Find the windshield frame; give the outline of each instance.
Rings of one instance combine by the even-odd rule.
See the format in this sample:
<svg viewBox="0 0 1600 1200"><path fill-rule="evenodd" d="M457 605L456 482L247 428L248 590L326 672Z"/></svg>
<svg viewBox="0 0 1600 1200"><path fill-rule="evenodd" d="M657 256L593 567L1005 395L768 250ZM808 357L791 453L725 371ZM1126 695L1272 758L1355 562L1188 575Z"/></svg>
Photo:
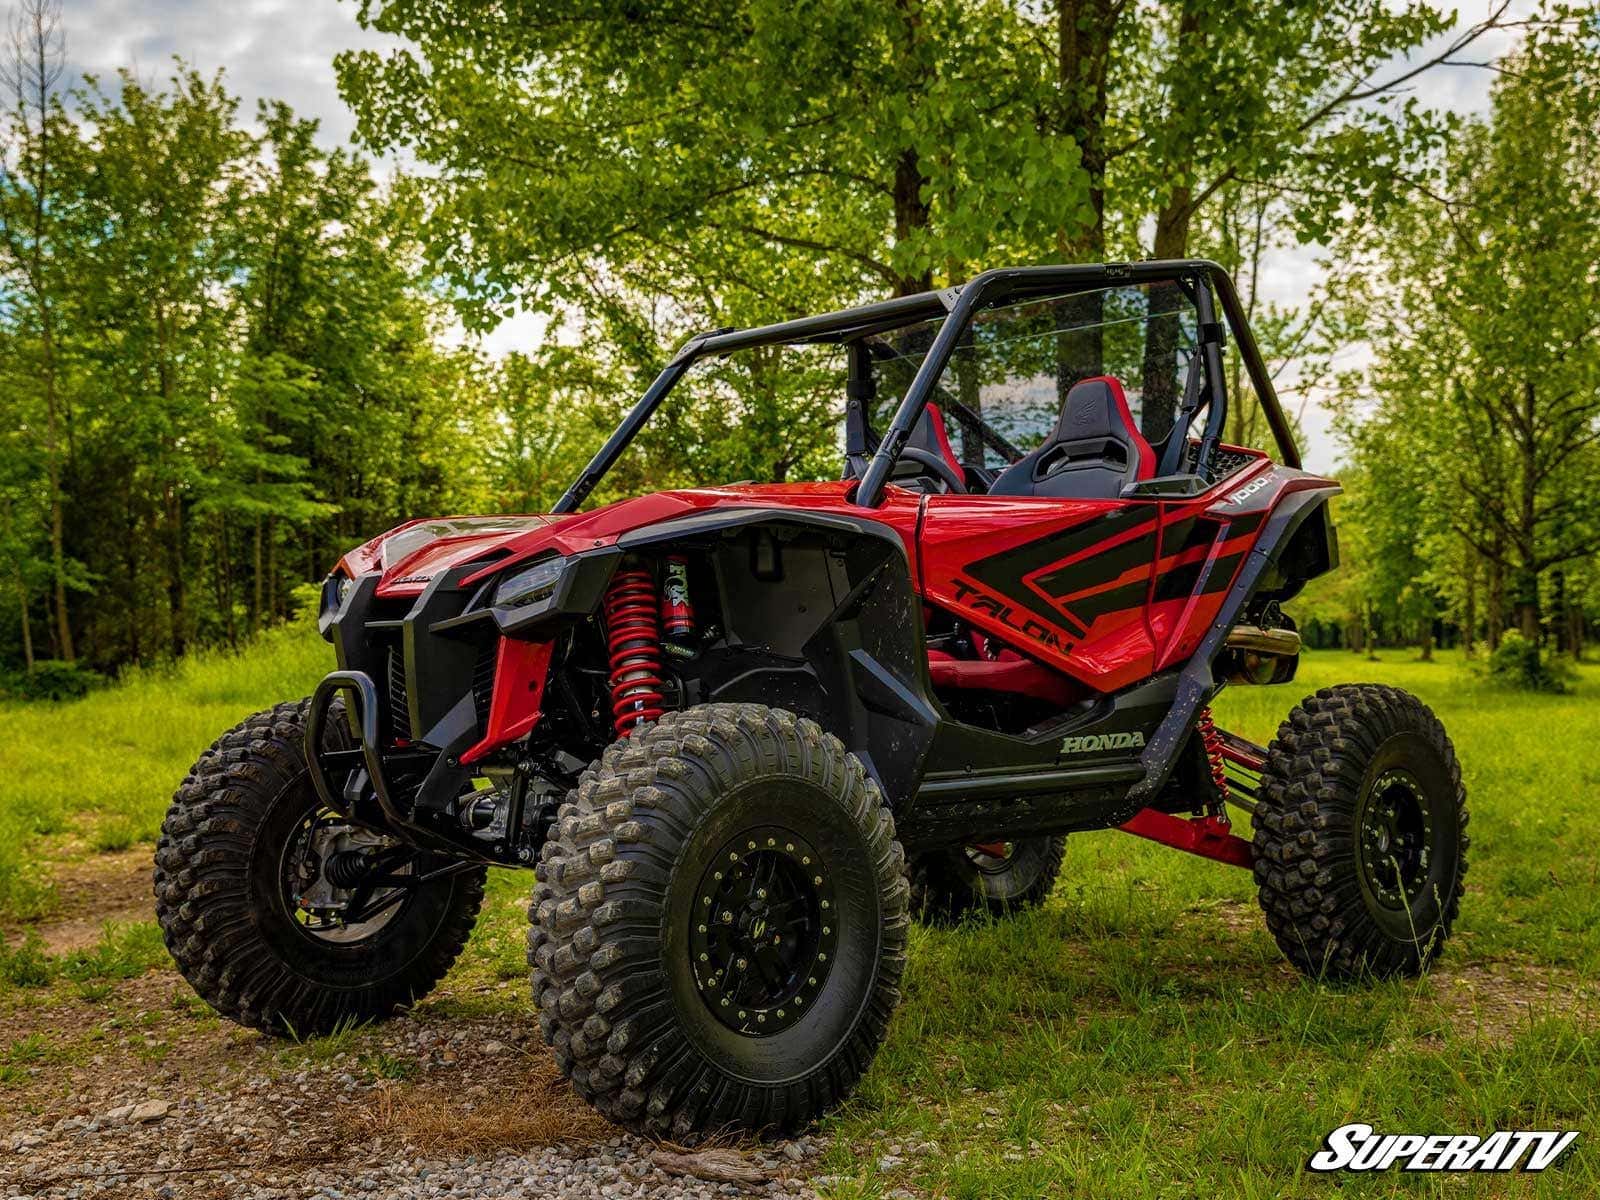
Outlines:
<svg viewBox="0 0 1600 1200"><path fill-rule="evenodd" d="M748 329L721 329L692 336L672 357L551 511L556 514L572 513L590 494L696 360L745 349L773 344L858 343L869 336L927 320L944 319L861 478L853 499L862 508L876 507L900 455L959 342L976 315L986 307L1008 301L1130 284L1170 282L1193 285L1210 393L1201 457L1216 443L1225 422L1228 399L1221 363L1222 327L1216 320L1213 292L1285 466L1300 468L1300 454L1230 277L1221 265L1205 259L993 269L980 274L964 285Z"/></svg>

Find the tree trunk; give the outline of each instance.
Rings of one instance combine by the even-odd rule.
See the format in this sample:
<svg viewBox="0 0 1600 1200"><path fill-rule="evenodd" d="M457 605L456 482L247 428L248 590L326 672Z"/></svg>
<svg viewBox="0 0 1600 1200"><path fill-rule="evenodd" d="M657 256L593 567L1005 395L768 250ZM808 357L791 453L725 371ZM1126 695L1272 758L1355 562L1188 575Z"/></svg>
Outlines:
<svg viewBox="0 0 1600 1200"><path fill-rule="evenodd" d="M1524 566L1518 573L1515 605L1518 628L1523 637L1533 643L1538 643L1541 639L1540 616L1538 596L1538 579L1536 573Z"/></svg>
<svg viewBox="0 0 1600 1200"><path fill-rule="evenodd" d="M46 446L47 475L50 509L50 542L57 638L61 659L75 661L76 655L67 602L64 542L64 505L62 495L59 444L59 407L51 320L41 297L41 347L43 351L42 371L47 413Z"/></svg>
<svg viewBox="0 0 1600 1200"><path fill-rule="evenodd" d="M263 519L258 514L254 521L252 560L252 595L250 619L250 632L252 636L260 632L263 623L264 599Z"/></svg>
<svg viewBox="0 0 1600 1200"><path fill-rule="evenodd" d="M1462 641L1464 657L1470 659L1475 656L1476 623L1477 619L1477 596L1480 561L1478 554L1469 548L1467 554L1466 588L1464 597L1462 615Z"/></svg>
<svg viewBox="0 0 1600 1200"><path fill-rule="evenodd" d="M139 591L137 520L131 493L125 489L123 498L125 519L124 552L128 648L131 660L137 663L142 659L141 626L138 613Z"/></svg>
<svg viewBox="0 0 1600 1200"><path fill-rule="evenodd" d="M1179 315L1186 305L1186 298L1174 283L1151 285L1148 291L1149 319L1146 324L1142 374L1141 433L1153 446L1164 442L1172 428L1180 400L1180 384L1178 378ZM1191 194L1188 185L1180 185L1158 215L1153 250L1156 259L1176 259L1186 256L1191 214Z"/></svg>
<svg viewBox="0 0 1600 1200"><path fill-rule="evenodd" d="M1434 619L1430 616L1425 616L1422 621L1422 631L1420 639L1420 650L1419 659L1423 662L1434 662Z"/></svg>
<svg viewBox="0 0 1600 1200"><path fill-rule="evenodd" d="M228 532L228 523L226 517L219 514L218 521L219 565L220 576L219 601L224 613L226 634L231 648L238 649L238 634L234 606L234 595L230 540Z"/></svg>
<svg viewBox="0 0 1600 1200"><path fill-rule="evenodd" d="M1530 381L1524 383L1522 391L1524 437L1518 439L1521 458L1521 491L1517 538L1521 569L1518 581L1517 612L1520 631L1532 643L1539 643L1541 630L1539 622L1536 513L1537 487L1537 448L1533 435L1537 418L1535 385Z"/></svg>
<svg viewBox="0 0 1600 1200"><path fill-rule="evenodd" d="M171 651L174 656L182 656L187 648L187 593L185 535L181 498L176 484L169 484L165 494L168 547L168 596L171 625Z"/></svg>
<svg viewBox="0 0 1600 1200"><path fill-rule="evenodd" d="M25 582L19 572L16 581L16 588L20 610L20 628L26 674L32 675L34 671L34 654L31 630L31 622L29 598Z"/></svg>
<svg viewBox="0 0 1600 1200"><path fill-rule="evenodd" d="M1498 649L1503 634L1505 621L1504 570L1503 562L1498 556L1490 557L1488 565L1486 642L1490 653ZM1496 551L1499 546L1497 539Z"/></svg>
<svg viewBox="0 0 1600 1200"><path fill-rule="evenodd" d="M902 245L911 240L915 231L925 229L929 223L930 211L922 193L927 180L920 168L918 152L912 147L903 147L895 160L892 194L896 243ZM898 0L897 6L901 19L906 61L916 63L921 57L920 45L925 38L921 6L908 0ZM896 294L904 296L930 290L932 286L931 265L918 272L900 275L896 284Z"/></svg>
<svg viewBox="0 0 1600 1200"><path fill-rule="evenodd" d="M1552 590L1550 620L1555 642L1554 650L1558 653L1566 653L1570 649L1568 641L1570 626L1567 610L1566 577L1564 569L1558 566L1551 571Z"/></svg>
<svg viewBox="0 0 1600 1200"><path fill-rule="evenodd" d="M1060 97L1053 133L1075 139L1079 148L1081 168L1087 175L1091 222L1082 232L1063 228L1060 235L1068 260L1102 261L1105 256L1105 175L1107 159L1105 140L1108 67L1113 36L1123 7L1122 0L1059 0L1057 31L1057 84Z"/></svg>

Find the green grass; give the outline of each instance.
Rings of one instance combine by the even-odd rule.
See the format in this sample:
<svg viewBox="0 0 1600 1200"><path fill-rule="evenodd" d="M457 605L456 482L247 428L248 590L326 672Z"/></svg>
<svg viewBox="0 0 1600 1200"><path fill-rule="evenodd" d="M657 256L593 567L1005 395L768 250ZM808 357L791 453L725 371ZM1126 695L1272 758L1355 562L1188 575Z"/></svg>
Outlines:
<svg viewBox="0 0 1600 1200"><path fill-rule="evenodd" d="M1600 773L1591 750L1600 740L1600 673L1585 668L1568 696L1511 695L1481 681L1453 656L1428 665L1395 651L1376 664L1341 653L1309 654L1295 685L1228 691L1216 706L1219 723L1264 742L1298 696L1339 681L1381 680L1418 692L1442 717L1460 756L1472 814L1471 872L1458 932L1434 978L1343 990L1304 982L1285 966L1256 914L1249 875L1112 832L1070 837L1062 881L1044 910L985 927L916 932L904 1001L888 1042L854 1101L832 1122L837 1196L875 1196L904 1185L951 1197L1277 1195L1508 1194L1567 1196L1600 1194L1600 1158L1582 1142L1569 1164L1540 1176L1482 1179L1391 1176L1330 1181L1304 1173L1303 1163L1331 1128L1356 1119L1396 1133L1558 1127L1595 1131L1600 1060L1593 992L1575 1015L1565 994L1600 971ZM1475 1001L1473 988L1501 979L1500 991L1516 993L1524 976L1553 983L1522 1011L1505 998ZM886 1147L932 1142L939 1148L879 1170Z"/></svg>
<svg viewBox="0 0 1600 1200"><path fill-rule="evenodd" d="M273 630L244 655L198 654L169 669L129 672L121 684L69 703L0 703L0 851L0 921L46 915L52 898L36 860L43 840L77 836L93 850L108 851L154 841L173 790L199 752L226 728L276 700L306 695L331 665L330 649L307 627Z"/></svg>
<svg viewBox="0 0 1600 1200"><path fill-rule="evenodd" d="M1485 682L1453 655L1427 665L1390 651L1377 663L1335 652L1306 655L1298 682L1281 688L1229 689L1217 706L1219 723L1264 742L1298 697L1335 681L1378 680L1412 689L1436 709L1458 747L1472 812L1471 871L1459 926L1437 973L1426 980L1344 989L1308 984L1286 967L1260 922L1248 874L1113 832L1072 836L1058 890L1043 909L1006 922L914 933L904 999L886 1044L853 1100L828 1123L833 1195L877 1197L904 1186L948 1197L1477 1194L1600 1195L1600 1157L1585 1142L1597 1128L1596 980L1600 971L1600 668L1582 668L1569 695L1511 694ZM7 707L0 749L0 912L15 920L40 905L38 859L151 841L174 786L198 751L231 723L277 699L305 694L328 663L327 648L306 630L281 631L244 656L203 658L70 704ZM1331 1128L1354 1119L1400 1133L1567 1127L1586 1131L1571 1162L1541 1176L1476 1179L1395 1176L1327 1180L1304 1174L1303 1163ZM528 876L496 870L472 944L440 997L424 1004L428 1019L530 1009L521 961ZM72 988L91 999L162 958L151 924L112 929L94 950L58 959L25 942L0 954L0 989ZM355 1030L284 1049L295 1062L370 1050ZM0 1050L0 1084L29 1074L36 1047ZM362 1061L379 1078L405 1074L380 1056Z"/></svg>

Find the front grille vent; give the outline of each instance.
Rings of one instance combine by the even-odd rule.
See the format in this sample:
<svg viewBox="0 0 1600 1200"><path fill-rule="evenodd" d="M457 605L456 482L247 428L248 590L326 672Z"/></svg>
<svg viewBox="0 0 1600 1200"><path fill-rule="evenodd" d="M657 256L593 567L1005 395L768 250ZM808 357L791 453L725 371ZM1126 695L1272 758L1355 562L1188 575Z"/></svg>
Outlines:
<svg viewBox="0 0 1600 1200"><path fill-rule="evenodd" d="M411 741L412 737L403 651L398 647L391 647L388 651L388 699L390 734L396 741Z"/></svg>
<svg viewBox="0 0 1600 1200"><path fill-rule="evenodd" d="M490 642L479 650L474 671L472 688L478 725L482 728L487 726L495 679L497 648L497 642Z"/></svg>

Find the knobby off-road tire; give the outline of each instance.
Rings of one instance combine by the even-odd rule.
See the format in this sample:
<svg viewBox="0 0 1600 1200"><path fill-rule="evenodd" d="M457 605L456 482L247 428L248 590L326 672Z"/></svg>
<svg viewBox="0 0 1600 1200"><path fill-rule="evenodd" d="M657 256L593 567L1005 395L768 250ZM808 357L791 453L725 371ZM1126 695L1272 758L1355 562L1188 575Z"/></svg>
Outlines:
<svg viewBox="0 0 1600 1200"><path fill-rule="evenodd" d="M951 924L973 913L984 912L997 919L1043 903L1056 883L1064 855L1065 836L1041 836L1007 843L1009 853L1002 858L986 854L974 847L950 847L915 855L911 863L911 906L918 918L928 924Z"/></svg>
<svg viewBox="0 0 1600 1200"><path fill-rule="evenodd" d="M881 793L855 756L811 720L753 704L711 704L668 714L609 747L566 800L543 854L530 911L529 960L542 1033L575 1090L609 1120L632 1130L686 1139L725 1128L772 1134L801 1128L848 1095L880 1045L899 996L909 919L903 852ZM746 937L763 941L748 958L742 948ZM768 887L782 901L763 911Z"/></svg>
<svg viewBox="0 0 1600 1200"><path fill-rule="evenodd" d="M319 810L304 751L307 701L285 703L245 719L204 752L178 789L161 829L154 875L158 918L166 944L182 974L215 1010L238 1023L272 1033L315 1034L349 1023L382 1018L426 994L443 977L466 943L482 899L485 873L481 867L416 888L372 934L344 943L326 940L300 926L291 912L282 874L285 850L304 820ZM328 721L328 748L347 747L350 738L342 720ZM424 872L446 861L422 854L412 868Z"/></svg>
<svg viewBox="0 0 1600 1200"><path fill-rule="evenodd" d="M1379 685L1344 685L1319 691L1292 710L1269 747L1253 820L1254 872L1268 927L1287 958L1306 975L1336 981L1414 975L1427 968L1439 953L1458 913L1468 848L1465 796L1453 747L1440 722L1420 700L1404 691Z"/></svg>

